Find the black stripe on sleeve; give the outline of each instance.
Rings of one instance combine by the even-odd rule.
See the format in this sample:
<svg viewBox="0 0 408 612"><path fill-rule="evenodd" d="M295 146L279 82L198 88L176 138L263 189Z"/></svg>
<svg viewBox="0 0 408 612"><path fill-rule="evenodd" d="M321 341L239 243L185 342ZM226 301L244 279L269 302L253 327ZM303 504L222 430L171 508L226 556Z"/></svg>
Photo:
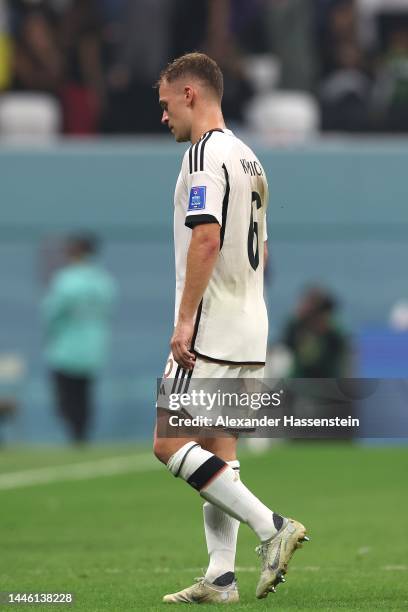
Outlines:
<svg viewBox="0 0 408 612"><path fill-rule="evenodd" d="M199 141L194 147L194 172L197 172L198 170L198 155Z"/></svg>
<svg viewBox="0 0 408 612"><path fill-rule="evenodd" d="M221 459L217 456L213 455L204 463L188 478L187 482L194 488L199 491L213 479L227 464Z"/></svg>
<svg viewBox="0 0 408 612"><path fill-rule="evenodd" d="M189 173L192 174L193 167L192 158L192 152L193 146L191 146L189 150Z"/></svg>
<svg viewBox="0 0 408 612"><path fill-rule="evenodd" d="M220 236L220 250L223 245L226 226L227 217L229 201L230 193L230 188L229 175L225 164L223 164L223 168L225 176L226 184L225 192L222 207L222 222Z"/></svg>
<svg viewBox="0 0 408 612"><path fill-rule="evenodd" d="M223 133L223 130L219 128L215 128L203 134L203 135L198 142L190 147L189 152L189 173L191 174L200 170L202 171L204 168L204 148L205 144L210 137L213 132L219 132ZM200 148L200 165L198 163L199 150ZM194 159L192 158L194 153Z"/></svg>
<svg viewBox="0 0 408 612"><path fill-rule="evenodd" d="M198 225L213 223L219 224L219 223L215 216L208 214L200 214L198 215L188 215L185 220L185 225L191 229Z"/></svg>
<svg viewBox="0 0 408 612"><path fill-rule="evenodd" d="M203 171L204 169L204 151L206 143L209 139L211 136L213 132L212 133L211 131L207 133L203 140L201 145L200 158L200 171Z"/></svg>

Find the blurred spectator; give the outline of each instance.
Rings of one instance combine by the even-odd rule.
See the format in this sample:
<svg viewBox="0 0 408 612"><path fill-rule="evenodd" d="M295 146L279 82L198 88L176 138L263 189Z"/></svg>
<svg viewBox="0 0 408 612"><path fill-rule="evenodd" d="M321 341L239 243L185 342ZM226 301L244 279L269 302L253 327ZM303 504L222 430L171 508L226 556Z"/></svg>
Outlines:
<svg viewBox="0 0 408 612"><path fill-rule="evenodd" d="M243 54L263 54L267 52L269 48L269 43L265 21L265 0L253 0L249 2L246 0L235 0L230 3L231 10L230 27L234 37L240 49Z"/></svg>
<svg viewBox="0 0 408 612"><path fill-rule="evenodd" d="M92 411L94 382L107 357L108 343L111 321L112 309L116 295L115 283L109 274L92 261L92 256L96 254L97 244L95 238L88 236L78 236L70 239L67 246L68 264L54 276L43 304L43 311L46 327L46 356L51 372L58 412L65 421L72 439L78 442L84 441L88 438Z"/></svg>
<svg viewBox="0 0 408 612"><path fill-rule="evenodd" d="M359 49L358 24L358 19L354 0L318 0L322 6L323 16L320 17L317 23L318 28L317 32L318 36L319 52L321 59L321 65L322 75L325 76L336 70L339 66L338 60L341 53L341 49L353 47Z"/></svg>
<svg viewBox="0 0 408 612"><path fill-rule="evenodd" d="M105 92L103 72L99 14L96 0L71 0L60 22L60 39L65 61L65 79L61 94L64 112L66 133L80 135L95 133L99 131L99 126L105 102Z"/></svg>
<svg viewBox="0 0 408 612"><path fill-rule="evenodd" d="M280 88L286 90L301 90L310 91L314 89L318 74L318 63L315 42L315 27L314 23L315 7L314 0L266 0L264 17L268 35L269 45L269 50L277 56L281 63L281 80L279 84Z"/></svg>
<svg viewBox="0 0 408 612"><path fill-rule="evenodd" d="M203 50L216 60L223 72L224 80L223 112L227 121L243 122L243 108L253 95L252 87L246 77L244 69L243 58L234 32L232 28L234 14L231 0L208 0L208 6L206 36L204 41Z"/></svg>
<svg viewBox="0 0 408 612"><path fill-rule="evenodd" d="M240 0L233 2L229 0L204 0L200 2L192 2L188 0L176 0L176 10L173 14L171 56L176 57L193 49L207 53L218 62L223 72L224 82L223 112L227 121L243 122L243 112L245 105L252 96L253 90L245 74L242 54L240 50L238 36L242 24L239 20L242 16L240 12L243 4ZM253 7L256 3L245 3L245 15L249 14L249 4Z"/></svg>
<svg viewBox="0 0 408 612"><path fill-rule="evenodd" d="M108 110L105 120L105 131L113 133L155 132L161 130L160 117L157 94L153 87L158 78L160 72L170 58L170 26L175 0L125 0L120 19L116 24L120 32L120 41L116 50L116 57L112 58L108 70Z"/></svg>
<svg viewBox="0 0 408 612"><path fill-rule="evenodd" d="M123 15L128 0L99 0L98 7L99 12L102 59L105 85L106 104L108 104L108 97L109 79L111 71L116 65L122 43L122 35ZM106 105L105 109L106 113L108 109Z"/></svg>
<svg viewBox="0 0 408 612"><path fill-rule="evenodd" d="M388 43L378 71L373 97L374 108L379 120L379 125L387 131L408 131L408 22L396 23L388 36Z"/></svg>
<svg viewBox="0 0 408 612"><path fill-rule="evenodd" d="M367 73L364 69L361 51L354 42L345 42L337 48L336 68L328 75L321 85L320 94L322 117L322 129L340 131L366 131L370 128L369 117L372 83Z"/></svg>
<svg viewBox="0 0 408 612"><path fill-rule="evenodd" d="M345 335L339 327L334 318L334 314L337 308L337 304L334 298L325 291L317 287L310 287L302 295L296 313L289 321L284 331L282 342L293 352L293 370L291 374L294 378L334 378L346 376L347 343Z"/></svg>
<svg viewBox="0 0 408 612"><path fill-rule="evenodd" d="M170 57L174 58L192 50L203 51L206 42L207 28L209 4L209 0L204 0L200 2L192 2L189 0L175 0L175 9L171 15L170 30L171 35L170 44Z"/></svg>
<svg viewBox="0 0 408 612"><path fill-rule="evenodd" d="M57 95L63 79L63 58L57 43L57 38L52 18L49 13L41 9L33 9L25 13L18 27L15 41L13 86L14 90L31 91L39 91Z"/></svg>

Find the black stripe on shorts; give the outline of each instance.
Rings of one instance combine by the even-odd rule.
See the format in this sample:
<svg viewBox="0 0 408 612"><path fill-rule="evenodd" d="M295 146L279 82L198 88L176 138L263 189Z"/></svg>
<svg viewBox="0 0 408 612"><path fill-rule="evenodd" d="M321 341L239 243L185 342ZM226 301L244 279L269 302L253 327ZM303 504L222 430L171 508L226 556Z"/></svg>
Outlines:
<svg viewBox="0 0 408 612"><path fill-rule="evenodd" d="M187 378L185 387L184 392L184 393L188 393L189 388L194 368L193 366L193 369L189 371Z"/></svg>
<svg viewBox="0 0 408 612"><path fill-rule="evenodd" d="M178 377L180 373L181 367L178 365L175 376L172 387L171 392L172 394L175 393L175 390L177 382Z"/></svg>
<svg viewBox="0 0 408 612"><path fill-rule="evenodd" d="M183 384L184 379L186 374L186 370L184 369L182 369L182 376L181 374L179 385L176 393L179 394L181 393L181 391Z"/></svg>

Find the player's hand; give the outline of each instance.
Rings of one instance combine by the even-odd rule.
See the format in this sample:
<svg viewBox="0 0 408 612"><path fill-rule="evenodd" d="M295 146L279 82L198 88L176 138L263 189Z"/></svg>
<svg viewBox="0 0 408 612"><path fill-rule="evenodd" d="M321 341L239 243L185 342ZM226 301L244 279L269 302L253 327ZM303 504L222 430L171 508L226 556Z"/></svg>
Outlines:
<svg viewBox="0 0 408 612"><path fill-rule="evenodd" d="M171 341L171 347L172 353L177 363L183 368L187 370L192 370L195 363L195 355L190 350L192 338L194 331L194 320L187 321L179 321L176 326Z"/></svg>

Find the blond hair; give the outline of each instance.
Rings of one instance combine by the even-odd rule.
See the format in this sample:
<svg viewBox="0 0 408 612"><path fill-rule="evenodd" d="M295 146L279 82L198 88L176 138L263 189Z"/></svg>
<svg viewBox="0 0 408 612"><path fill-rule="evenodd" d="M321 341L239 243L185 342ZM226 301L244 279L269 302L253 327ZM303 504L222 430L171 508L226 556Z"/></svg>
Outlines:
<svg viewBox="0 0 408 612"><path fill-rule="evenodd" d="M220 102L223 95L223 75L217 63L204 53L194 52L184 55L170 62L161 73L156 85L158 88L164 80L170 83L187 76L196 78L213 90Z"/></svg>

